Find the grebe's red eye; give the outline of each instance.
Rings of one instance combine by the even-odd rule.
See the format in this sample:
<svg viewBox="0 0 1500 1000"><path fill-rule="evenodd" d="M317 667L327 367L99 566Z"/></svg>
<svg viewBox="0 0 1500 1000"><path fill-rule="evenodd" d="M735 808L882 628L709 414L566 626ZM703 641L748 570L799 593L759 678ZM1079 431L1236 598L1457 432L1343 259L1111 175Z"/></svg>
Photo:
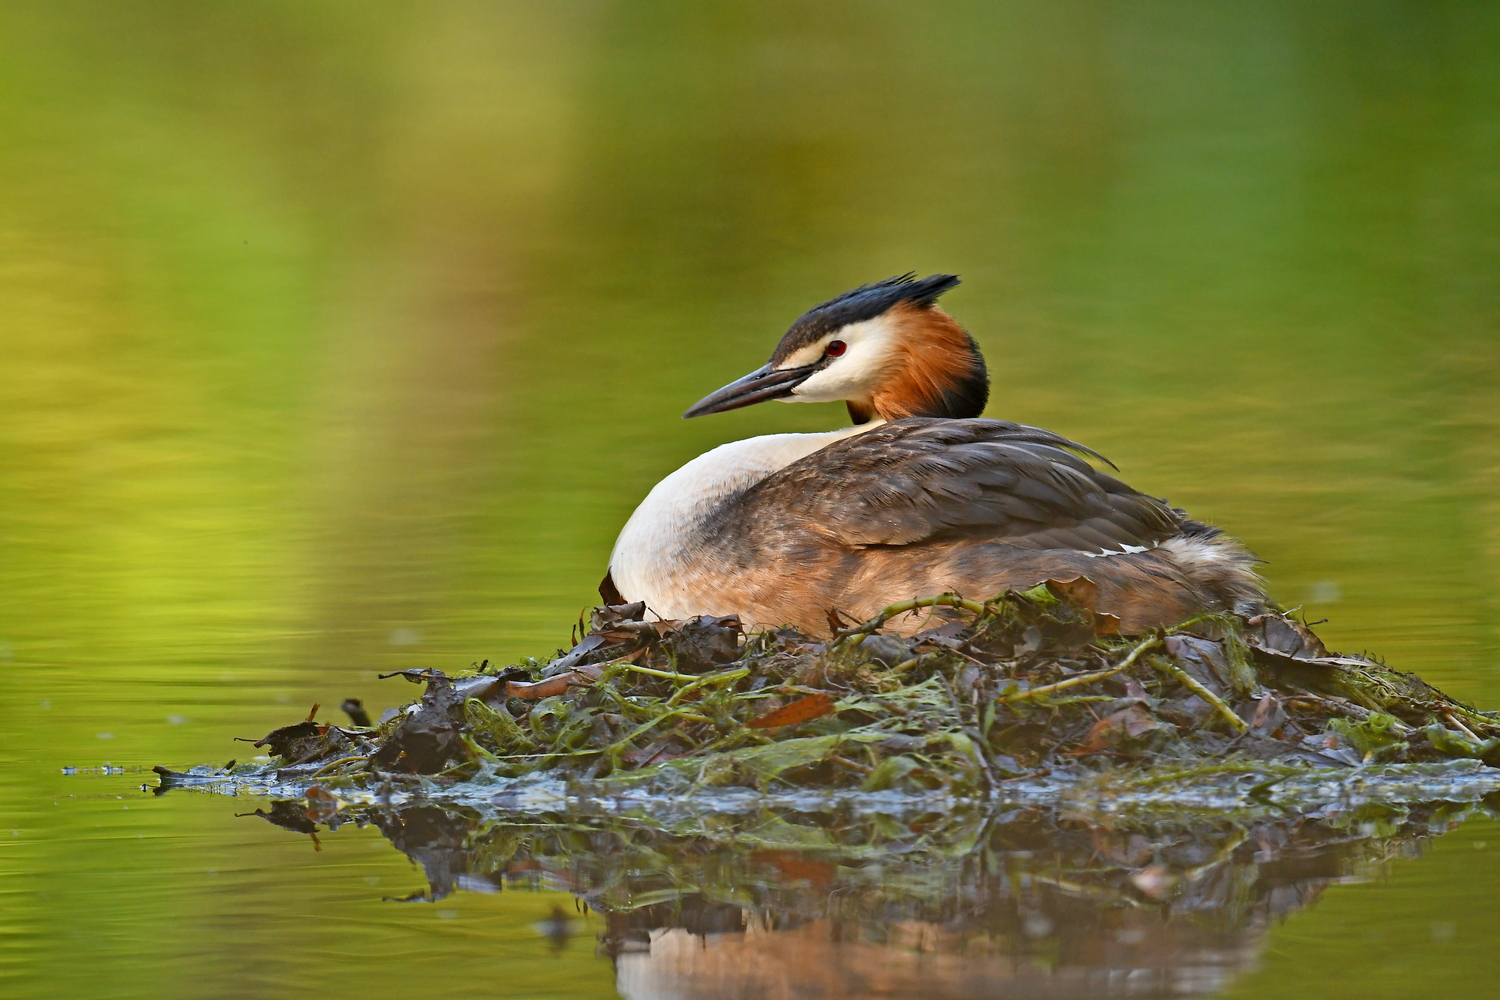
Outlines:
<svg viewBox="0 0 1500 1000"><path fill-rule="evenodd" d="M847 346L843 341L835 340L829 343L825 349L825 354L830 357L838 357L845 353Z"/></svg>

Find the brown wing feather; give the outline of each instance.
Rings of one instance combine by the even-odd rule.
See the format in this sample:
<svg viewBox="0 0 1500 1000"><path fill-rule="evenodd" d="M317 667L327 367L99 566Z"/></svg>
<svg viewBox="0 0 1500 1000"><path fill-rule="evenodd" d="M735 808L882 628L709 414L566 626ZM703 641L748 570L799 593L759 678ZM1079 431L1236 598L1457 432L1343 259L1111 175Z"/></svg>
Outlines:
<svg viewBox="0 0 1500 1000"><path fill-rule="evenodd" d="M833 444L782 469L745 492L735 505L734 520L742 524L766 525L781 523L788 508L805 518L806 525L851 547L906 544L962 536L998 540L1026 548L1120 551L1123 545L1150 547L1179 533L1183 515L1162 501L1146 496L1093 467L1076 453L1103 457L1050 431L1000 420L909 418L890 423Z"/></svg>

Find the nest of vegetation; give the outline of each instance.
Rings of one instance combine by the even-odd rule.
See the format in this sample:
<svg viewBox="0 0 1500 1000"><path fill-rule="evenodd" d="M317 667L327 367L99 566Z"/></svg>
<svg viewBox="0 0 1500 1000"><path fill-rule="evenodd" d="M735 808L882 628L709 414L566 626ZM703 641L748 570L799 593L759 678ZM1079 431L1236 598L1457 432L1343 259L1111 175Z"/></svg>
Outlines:
<svg viewBox="0 0 1500 1000"><path fill-rule="evenodd" d="M1283 615L1210 614L1139 637L1109 635L1111 618L1094 612L1094 585L1083 578L1004 594L980 604L950 594L902 602L861 625L833 621L828 642L789 628L747 633L735 617L647 622L642 604L596 608L580 642L553 659L499 667L485 663L455 677L438 670L407 670L395 675L426 687L419 699L371 723L357 702L345 702L352 726L306 720L276 730L254 743L271 754L270 761L190 772L364 790L541 775L608 787L684 794L700 788L887 790L981 798L1037 775L1066 780L1129 768L1182 778L1202 774L1474 759L1500 767L1500 716L1458 702L1413 676L1364 657L1330 654L1308 627ZM885 629L905 614L925 616L910 638Z"/></svg>

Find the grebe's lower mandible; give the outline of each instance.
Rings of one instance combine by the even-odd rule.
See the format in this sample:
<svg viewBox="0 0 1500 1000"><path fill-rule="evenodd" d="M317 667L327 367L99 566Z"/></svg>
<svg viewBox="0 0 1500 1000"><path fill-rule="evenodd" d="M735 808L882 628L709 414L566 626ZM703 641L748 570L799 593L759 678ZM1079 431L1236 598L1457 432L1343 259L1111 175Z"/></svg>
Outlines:
<svg viewBox="0 0 1500 1000"><path fill-rule="evenodd" d="M828 433L766 435L726 444L694 459L661 481L637 508L619 535L601 591L607 601L642 601L659 618L735 614L754 626L793 624L813 633L825 633L830 609L862 621L894 601L949 591L979 600L1053 579L1090 578L1099 588L1098 610L1118 616L1126 634L1172 623L1209 609L1253 610L1267 603L1253 557L1241 544L1161 500L1144 495L1084 461L1100 455L1050 431L981 416L989 393L983 359L970 335L935 302L959 281L954 275L906 276L862 286L808 311L791 325L765 366L705 397L684 414L692 418L765 401L845 401L855 426Z"/></svg>

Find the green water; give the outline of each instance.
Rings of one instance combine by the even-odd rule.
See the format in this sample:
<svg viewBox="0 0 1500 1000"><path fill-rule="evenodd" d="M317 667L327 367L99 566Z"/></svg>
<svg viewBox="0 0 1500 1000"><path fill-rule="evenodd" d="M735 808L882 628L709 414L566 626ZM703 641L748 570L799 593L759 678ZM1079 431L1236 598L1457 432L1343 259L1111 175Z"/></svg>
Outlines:
<svg viewBox="0 0 1500 1000"><path fill-rule="evenodd" d="M838 427L839 408L765 406L683 423L685 405L762 362L791 317L857 283L910 270L964 275L945 303L978 338L997 380L989 413L1057 429L1110 455L1130 482L1226 527L1258 551L1278 597L1305 606L1333 647L1371 651L1485 707L1500 702L1500 7L1476 3L726 3L12 2L0 9L0 670L0 973L7 996L285 996L302 989L450 996L614 996L614 972L584 935L554 955L528 927L567 895L461 894L440 905L382 903L422 887L421 875L372 831L343 831L320 851L219 798L143 795L141 774L62 776L62 766L182 764L244 756L247 737L353 694L378 708L409 697L376 672L511 658L556 647L601 575L615 531L653 481L707 446L760 432ZM1271 932L1261 967L1231 988L1249 997L1469 996L1495 977L1500 831L1471 823L1373 884L1339 886Z"/></svg>

